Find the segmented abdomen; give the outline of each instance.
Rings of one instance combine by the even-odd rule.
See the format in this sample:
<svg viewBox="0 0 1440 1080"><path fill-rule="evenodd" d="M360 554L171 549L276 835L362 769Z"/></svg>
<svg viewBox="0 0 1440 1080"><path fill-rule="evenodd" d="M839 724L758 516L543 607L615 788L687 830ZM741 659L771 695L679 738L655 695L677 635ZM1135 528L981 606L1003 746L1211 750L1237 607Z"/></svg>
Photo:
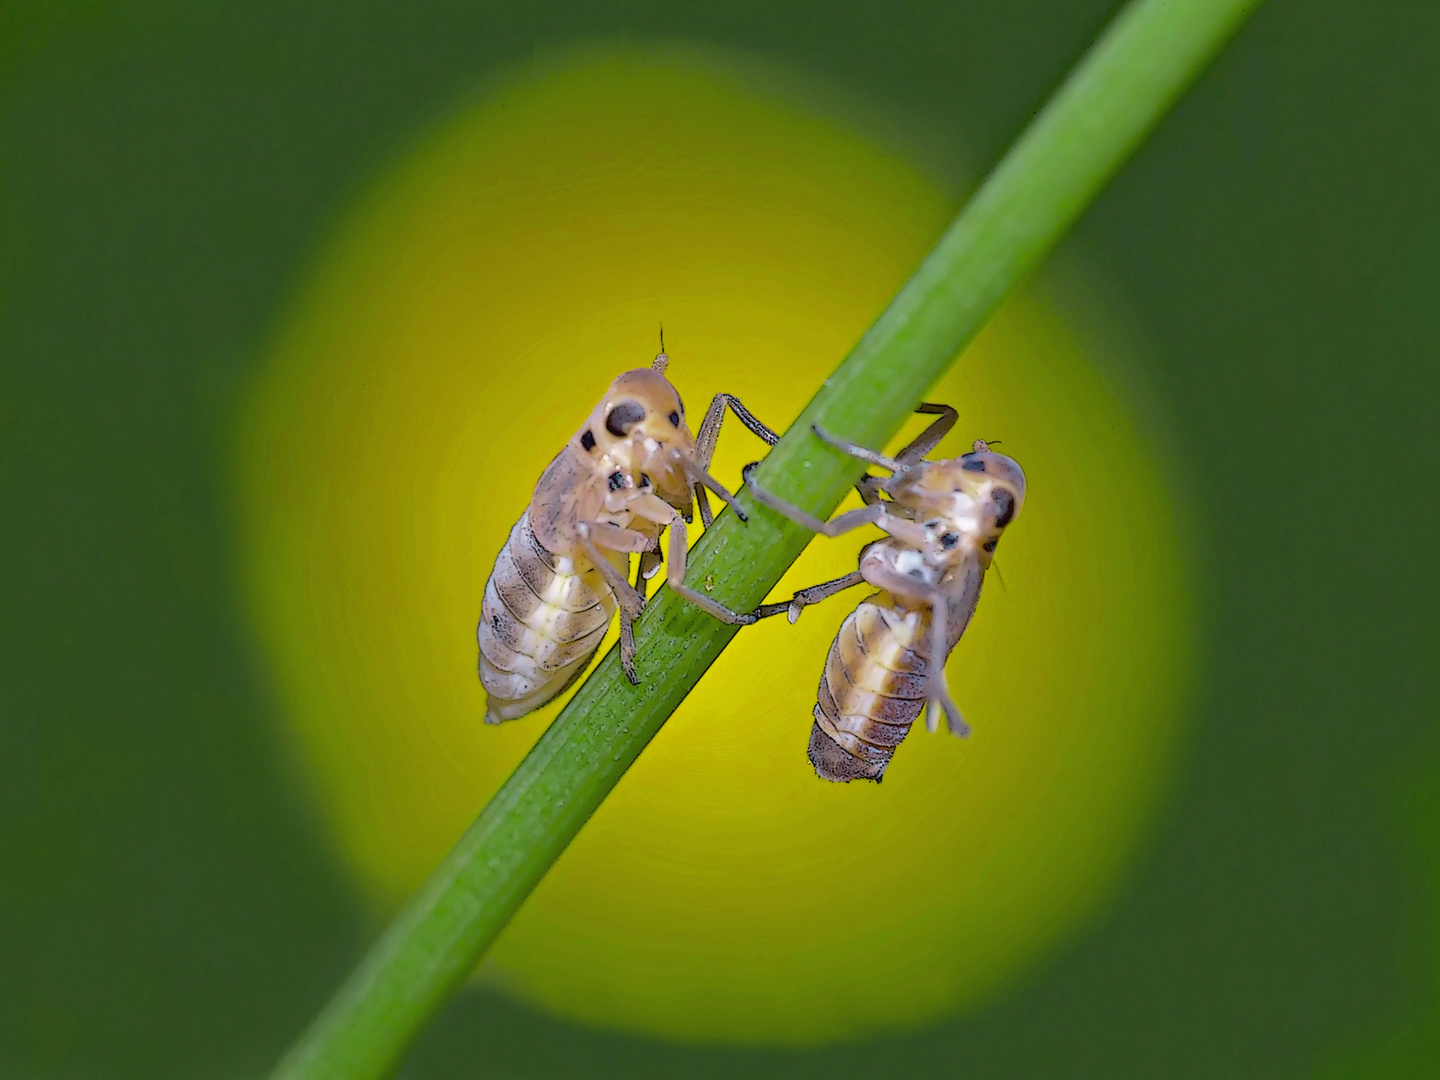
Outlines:
<svg viewBox="0 0 1440 1080"><path fill-rule="evenodd" d="M880 592L864 601L844 621L830 649L820 682L808 754L820 778L844 782L859 778L880 781L893 754L925 707L929 620L918 613L897 608L889 595Z"/></svg>
<svg viewBox="0 0 1440 1080"><path fill-rule="evenodd" d="M527 510L514 525L486 584L478 633L480 678L488 696L487 722L494 723L523 716L549 702L581 674L601 642L617 605L615 595L594 569L545 550L534 535Z"/></svg>

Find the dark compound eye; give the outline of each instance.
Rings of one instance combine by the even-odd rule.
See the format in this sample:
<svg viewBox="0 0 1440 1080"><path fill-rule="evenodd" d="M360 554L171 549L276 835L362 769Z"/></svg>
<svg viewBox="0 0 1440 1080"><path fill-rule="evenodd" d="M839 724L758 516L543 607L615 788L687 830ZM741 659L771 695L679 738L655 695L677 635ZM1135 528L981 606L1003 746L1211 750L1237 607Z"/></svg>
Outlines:
<svg viewBox="0 0 1440 1080"><path fill-rule="evenodd" d="M940 538L941 546L947 550L953 549L957 545L959 538L958 534L952 532L948 532Z"/></svg>
<svg viewBox="0 0 1440 1080"><path fill-rule="evenodd" d="M609 476L608 481L609 490L614 491L624 487L625 483L625 479L621 471L616 471Z"/></svg>
<svg viewBox="0 0 1440 1080"><path fill-rule="evenodd" d="M645 417L645 409L639 403L632 401L624 401L612 408L606 418L605 425L608 432L617 437L622 437L628 434L631 428Z"/></svg>
<svg viewBox="0 0 1440 1080"><path fill-rule="evenodd" d="M1015 511L1015 499L1012 493L1002 488L993 492L996 514L996 527L1005 528L1013 519Z"/></svg>
<svg viewBox="0 0 1440 1080"><path fill-rule="evenodd" d="M680 414L676 411L669 412L668 419L674 427L678 428L680 424Z"/></svg>
<svg viewBox="0 0 1440 1080"><path fill-rule="evenodd" d="M587 429L581 434L580 441L582 446L586 452L590 452L595 448L596 442L595 438L591 430Z"/></svg>
<svg viewBox="0 0 1440 1080"><path fill-rule="evenodd" d="M982 545L984 551L988 553L993 553L996 548L998 540L992 539Z"/></svg>

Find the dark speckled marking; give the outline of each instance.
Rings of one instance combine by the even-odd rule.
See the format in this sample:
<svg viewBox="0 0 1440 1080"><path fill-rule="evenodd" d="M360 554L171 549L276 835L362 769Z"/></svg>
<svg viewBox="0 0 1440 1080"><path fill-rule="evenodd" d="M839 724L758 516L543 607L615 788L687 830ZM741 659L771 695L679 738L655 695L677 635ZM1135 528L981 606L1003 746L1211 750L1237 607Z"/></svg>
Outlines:
<svg viewBox="0 0 1440 1080"><path fill-rule="evenodd" d="M1015 511L1015 499L1010 491L1001 488L993 492L996 508L996 527L1001 528L1008 526L1013 519Z"/></svg>

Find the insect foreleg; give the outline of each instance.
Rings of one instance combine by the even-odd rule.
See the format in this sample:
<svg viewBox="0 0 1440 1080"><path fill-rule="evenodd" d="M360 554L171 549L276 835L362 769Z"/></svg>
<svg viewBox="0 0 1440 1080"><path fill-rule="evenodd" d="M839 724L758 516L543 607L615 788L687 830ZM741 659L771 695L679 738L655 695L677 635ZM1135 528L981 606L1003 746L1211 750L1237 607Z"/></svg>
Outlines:
<svg viewBox="0 0 1440 1080"><path fill-rule="evenodd" d="M931 544L930 536L925 527L913 521L896 516L888 512L889 504L880 504L885 507L876 521L877 526L907 546L923 549Z"/></svg>
<svg viewBox="0 0 1440 1080"><path fill-rule="evenodd" d="M657 545L657 541L638 530L626 528L607 522L592 521L577 522L577 530L582 539L590 540L601 547L612 551L629 554L653 550Z"/></svg>
<svg viewBox="0 0 1440 1080"><path fill-rule="evenodd" d="M771 447L779 441L779 435L753 415L738 398L726 393L717 393L713 399L698 430L695 445L695 459L702 467L709 468L724 416L724 412L727 406L750 431Z"/></svg>
<svg viewBox="0 0 1440 1080"><path fill-rule="evenodd" d="M933 422L914 440L899 452L896 458L897 463L908 465L916 463L934 449L949 431L953 428L958 416L957 411L950 405L926 402L915 409L916 414L938 414L940 418Z"/></svg>
<svg viewBox="0 0 1440 1080"><path fill-rule="evenodd" d="M927 678L927 728L933 732L937 725L936 707L944 712L950 732L964 738L971 730L950 695L944 669L947 658L949 603L941 590L893 569L871 565L865 580L892 594L924 603L930 610L931 628L931 653Z"/></svg>
<svg viewBox="0 0 1440 1080"><path fill-rule="evenodd" d="M753 474L758 463L752 463L743 469L743 476L751 494L757 501L793 521L815 532L832 538L867 524L875 523L885 516L887 504L879 502L845 513L827 523L769 492L758 484Z"/></svg>
<svg viewBox="0 0 1440 1080"><path fill-rule="evenodd" d="M833 447L861 460L893 472L903 472L905 467L902 463L882 453L836 437L829 434L816 425L812 425L812 431L820 439Z"/></svg>
<svg viewBox="0 0 1440 1080"><path fill-rule="evenodd" d="M880 493L883 486L884 479L867 473L855 486L857 491L865 505L870 506L875 505L881 502Z"/></svg>
<svg viewBox="0 0 1440 1080"><path fill-rule="evenodd" d="M914 411L918 414L940 414L941 418L930 425L914 440L899 452L894 461L907 470L917 464L938 444L954 425L959 414L951 406L932 403L923 403ZM867 473L854 485L865 505L872 505L880 501L880 492L889 490L894 481L894 477L887 479Z"/></svg>
<svg viewBox="0 0 1440 1080"><path fill-rule="evenodd" d="M857 569L839 578L824 582L798 591L790 601L762 605L753 612L758 619L766 618L788 611L789 621L793 624L798 620L801 610L806 606L820 602L849 588L863 583L866 579Z"/></svg>
<svg viewBox="0 0 1440 1080"><path fill-rule="evenodd" d="M654 542L639 531L622 528L609 523L591 522L578 522L577 527L582 549L614 592L621 607L632 618L638 618L644 607L644 599L600 550L601 546L617 552L630 553L649 549Z"/></svg>
<svg viewBox="0 0 1440 1080"><path fill-rule="evenodd" d="M779 435L759 420L733 395L717 393L711 403L698 430L695 445L695 462L702 468L708 470L712 460L726 408L729 407L748 429L771 447L778 441ZM697 487L695 492L702 523L708 527L714 520L704 487Z"/></svg>
<svg viewBox="0 0 1440 1080"><path fill-rule="evenodd" d="M723 622L733 625L748 625L757 621L755 614L735 612L712 598L685 585L683 581L686 567L687 541L685 522L677 516L670 526L671 536L666 581L673 592Z"/></svg>
<svg viewBox="0 0 1440 1080"><path fill-rule="evenodd" d="M732 494L702 467L684 456L679 456L678 461L681 467L694 483L708 489L715 494L730 507L743 523L749 519ZM708 513L708 502L702 512L702 522L704 513Z"/></svg>

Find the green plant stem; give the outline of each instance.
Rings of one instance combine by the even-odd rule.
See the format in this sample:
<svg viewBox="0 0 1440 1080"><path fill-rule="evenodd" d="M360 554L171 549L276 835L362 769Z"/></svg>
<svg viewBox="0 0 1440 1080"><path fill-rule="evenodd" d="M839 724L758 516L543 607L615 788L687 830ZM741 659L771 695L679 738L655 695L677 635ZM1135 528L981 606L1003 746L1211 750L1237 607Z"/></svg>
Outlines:
<svg viewBox="0 0 1440 1080"><path fill-rule="evenodd" d="M770 489L818 515L831 512L860 473L855 462L814 439L811 424L866 445L883 446L1010 290L1032 270L1252 9L1256 0L1133 0L1118 16L974 196L931 253L763 463L760 478ZM632 763L737 632L663 591L636 628L641 687L626 682L614 651L604 659L428 881L406 906L273 1074L277 1078L367 1078L388 1075L417 1033L473 969L481 955ZM750 523L724 513L692 552L689 580L740 611L759 604L812 537L810 533L746 501Z"/></svg>

